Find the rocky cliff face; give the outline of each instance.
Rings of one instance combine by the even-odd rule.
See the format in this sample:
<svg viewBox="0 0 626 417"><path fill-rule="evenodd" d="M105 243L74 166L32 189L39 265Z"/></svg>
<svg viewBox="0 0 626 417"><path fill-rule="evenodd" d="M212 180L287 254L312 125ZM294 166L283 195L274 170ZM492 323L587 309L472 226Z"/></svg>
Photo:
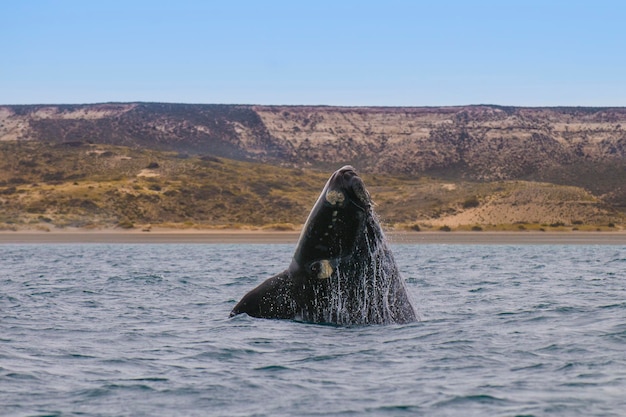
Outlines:
<svg viewBox="0 0 626 417"><path fill-rule="evenodd" d="M364 174L380 215L390 224L436 228L506 225L514 227L549 226L594 227L623 224L626 200L626 108L519 108L492 106L425 108L370 108L119 103L115 104L0 106L0 228L49 222L57 226L97 224L192 222L199 225L220 226L227 224L299 224L330 171L344 164L353 164ZM244 163L215 157L265 162L271 165ZM324 174L296 169L290 167L323 169Z"/></svg>
<svg viewBox="0 0 626 417"><path fill-rule="evenodd" d="M70 142L79 141L154 148L262 161L298 166L333 168L348 162L366 172L413 176L427 174L488 181L507 179L530 179L592 186L597 184L593 177L603 176L601 193L616 192L623 182L626 163L626 108L522 108L491 106L476 106L425 108L356 108L334 107L207 105L130 103L116 104L41 106L0 106L0 140L34 140L54 142Z"/></svg>
<svg viewBox="0 0 626 417"><path fill-rule="evenodd" d="M626 155L626 109L538 108L508 108L492 106L472 106L440 108L383 108L255 107L256 111L272 136L292 160L300 162L337 163L348 160L367 167L369 171L412 175L426 172L450 170L463 176L483 180L527 178L560 170L573 168L580 163L624 163Z"/></svg>
<svg viewBox="0 0 626 417"><path fill-rule="evenodd" d="M171 150L182 152L207 153L238 159L249 157L254 158L269 154L279 157L268 132L257 113L250 106L128 103L123 104L66 105L50 106L0 106L0 140L34 140L50 142L85 142Z"/></svg>

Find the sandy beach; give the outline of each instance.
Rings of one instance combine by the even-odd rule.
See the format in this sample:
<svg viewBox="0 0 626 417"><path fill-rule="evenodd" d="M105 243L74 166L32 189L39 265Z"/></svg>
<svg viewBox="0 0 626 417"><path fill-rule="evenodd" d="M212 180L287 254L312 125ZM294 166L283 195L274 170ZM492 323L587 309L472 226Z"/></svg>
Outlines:
<svg viewBox="0 0 626 417"><path fill-rule="evenodd" d="M300 233L295 231L253 231L231 230L159 230L147 232L109 229L105 230L71 230L46 232L36 231L0 231L0 244L29 244L96 243L144 243L148 244L169 243L192 243L231 244L239 243L262 244L296 244ZM392 244L535 244L626 245L626 232L621 231L609 232L401 232L393 231L386 234Z"/></svg>

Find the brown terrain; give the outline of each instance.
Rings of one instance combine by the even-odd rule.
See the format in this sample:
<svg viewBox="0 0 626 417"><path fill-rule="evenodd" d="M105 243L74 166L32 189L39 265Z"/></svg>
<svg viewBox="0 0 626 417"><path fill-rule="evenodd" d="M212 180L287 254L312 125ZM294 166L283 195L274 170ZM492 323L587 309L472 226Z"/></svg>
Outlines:
<svg viewBox="0 0 626 417"><path fill-rule="evenodd" d="M390 228L491 230L616 229L623 227L626 205L626 108L527 108L483 106L405 108L211 105L142 103L115 104L0 106L0 228L107 227L113 225L172 225L194 227L253 227L299 228L329 173L343 164L353 164L364 176L383 220Z"/></svg>

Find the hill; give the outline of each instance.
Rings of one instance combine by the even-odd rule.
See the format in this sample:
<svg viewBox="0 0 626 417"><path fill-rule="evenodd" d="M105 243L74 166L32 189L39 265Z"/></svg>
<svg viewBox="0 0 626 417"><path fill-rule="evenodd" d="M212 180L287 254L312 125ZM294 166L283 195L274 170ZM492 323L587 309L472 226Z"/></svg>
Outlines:
<svg viewBox="0 0 626 417"><path fill-rule="evenodd" d="M0 230L14 230L27 228L41 230L71 227L91 228L136 227L147 229L153 226L184 228L267 228L283 230L297 229L303 222L328 177L328 172L274 166L207 156L200 157L173 152L76 142L57 144L6 141L0 144ZM401 178L378 174L365 174L364 179L377 205L376 209L387 228L423 230L447 227L493 229L543 228L568 226L583 229L622 223L622 215L583 188L522 181L477 182L467 181L449 182L434 178Z"/></svg>
<svg viewBox="0 0 626 417"><path fill-rule="evenodd" d="M427 108L359 108L287 106L242 106L140 103L43 106L0 106L0 223L4 228L66 226L93 227L119 225L171 224L180 227L299 227L330 172L346 162L355 165L366 178L382 218L391 227L470 227L493 228L499 225L515 228L599 225L622 223L626 205L626 108L517 108L490 106Z"/></svg>

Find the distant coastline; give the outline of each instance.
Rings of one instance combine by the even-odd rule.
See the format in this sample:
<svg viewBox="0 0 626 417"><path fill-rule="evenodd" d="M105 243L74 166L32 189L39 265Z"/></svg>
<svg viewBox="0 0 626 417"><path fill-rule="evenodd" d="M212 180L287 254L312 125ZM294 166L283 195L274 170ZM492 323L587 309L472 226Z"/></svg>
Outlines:
<svg viewBox="0 0 626 417"><path fill-rule="evenodd" d="M591 231L626 228L626 108L578 107L535 108L480 105L445 107L370 107L207 105L135 102L74 105L0 106L0 230L76 228L132 228L159 227L294 230L304 222L330 172L346 164L353 165L364 180L384 224L395 230L444 231L556 231L560 229Z"/></svg>
<svg viewBox="0 0 626 417"><path fill-rule="evenodd" d="M74 230L45 232L35 231L0 231L0 244L76 244L107 243L130 244L174 244L178 243L215 244L296 244L300 232L290 231L253 231L231 230L161 230L148 232L108 229L94 231ZM534 244L626 245L626 231L600 232L531 232L527 231L511 232L393 232L386 233L391 244L467 244L486 245L490 244L511 245Z"/></svg>

